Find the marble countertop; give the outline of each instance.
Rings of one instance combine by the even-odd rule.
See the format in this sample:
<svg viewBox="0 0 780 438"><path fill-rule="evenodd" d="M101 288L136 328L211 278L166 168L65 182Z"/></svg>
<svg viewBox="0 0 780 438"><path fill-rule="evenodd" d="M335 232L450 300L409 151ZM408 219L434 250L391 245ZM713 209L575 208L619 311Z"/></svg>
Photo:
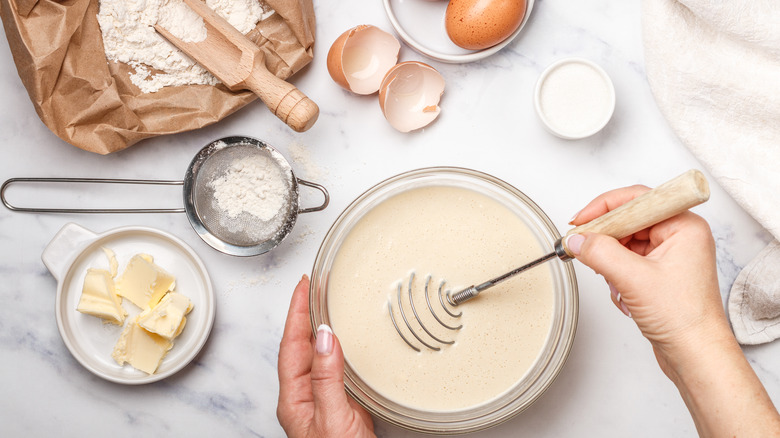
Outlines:
<svg viewBox="0 0 780 438"><path fill-rule="evenodd" d="M396 173L428 166L463 166L490 173L512 184L536 201L563 232L570 217L593 197L609 189L639 183L654 186L690 168L702 168L667 125L656 106L644 75L639 2L537 0L526 30L500 53L479 62L459 65L430 62L404 45L400 60L422 60L436 67L447 80L440 118L426 129L408 134L398 133L385 122L375 96L359 97L339 89L327 75L325 55L333 39L353 25L368 23L392 30L380 2L315 2L318 26L315 60L293 82L321 106L320 119L308 133L294 134L257 101L215 125L191 132L150 139L109 157L88 153L62 142L41 123L17 74L4 35L0 50L0 179L29 176L180 179L197 150L212 140L228 135L247 135L266 140L288 158L299 177L323 184L332 194L327 210L300 216L293 232L278 248L262 256L239 258L218 253L200 240L183 214L99 215L15 213L0 207L0 386L2 390L0 432L2 436L89 436L108 433L114 436L284 436L275 415L278 386L276 371L278 346L292 290L301 275L310 271L322 237L343 208L368 187ZM98 233L129 224L155 227L181 238L203 259L213 282L218 309L211 337L195 360L180 372L160 382L137 386L118 385L94 376L74 360L60 337L53 312L57 283L40 260L43 249L61 227L72 221ZM575 261L580 293L579 325L573 349L561 374L539 401L513 420L478 435L486 437L523 436L549 437L570 436L695 436L695 427L677 391L658 368L651 349L632 322L613 306L605 281ZM531 97L536 78L547 65L565 56L581 56L595 61L611 75L618 96L614 117L602 132L586 140L564 141L548 134L534 114ZM694 210L710 221L717 244L719 273L724 301L738 272L767 242L770 236L711 180L712 200ZM776 403L780 403L780 343L745 348L745 353ZM28 192L24 202L95 205L112 200L101 191L86 193L59 188L52 193ZM159 188L152 192L137 190L118 196L130 206L181 206L181 188ZM384 437L418 436L378 421L376 433ZM317 204L317 193L302 192L303 204Z"/></svg>

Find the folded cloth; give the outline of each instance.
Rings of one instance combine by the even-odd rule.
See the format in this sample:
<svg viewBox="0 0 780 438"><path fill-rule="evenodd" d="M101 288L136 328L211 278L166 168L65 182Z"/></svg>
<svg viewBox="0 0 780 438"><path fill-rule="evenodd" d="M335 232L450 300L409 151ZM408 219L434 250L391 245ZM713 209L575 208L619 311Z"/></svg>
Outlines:
<svg viewBox="0 0 780 438"><path fill-rule="evenodd" d="M642 8L643 32L647 78L659 108L677 135L724 189L776 239L780 239L780 3L776 0L644 0ZM770 318L754 316L772 312L754 308L777 309L780 304L777 276L780 269L780 252L775 241L744 269L739 277L750 281L735 281L729 297L729 314L735 333L745 327L751 328L739 335L740 342L749 344L767 342L780 337L780 332L767 329L775 322Z"/></svg>
<svg viewBox="0 0 780 438"><path fill-rule="evenodd" d="M740 272L732 288L728 303L728 309L731 320L732 327L738 341L743 344L757 344L772 341L780 336L780 271L777 261L780 257L780 244L776 241L769 245L749 264Z"/></svg>

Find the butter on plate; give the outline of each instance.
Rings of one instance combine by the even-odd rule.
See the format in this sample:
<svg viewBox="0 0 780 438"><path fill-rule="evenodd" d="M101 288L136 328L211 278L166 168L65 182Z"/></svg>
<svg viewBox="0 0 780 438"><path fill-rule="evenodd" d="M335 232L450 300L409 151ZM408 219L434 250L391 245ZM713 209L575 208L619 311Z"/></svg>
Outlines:
<svg viewBox="0 0 780 438"><path fill-rule="evenodd" d="M165 357L174 344L173 340L183 332L187 317L194 306L189 298L175 291L175 277L155 264L152 256L145 254L137 254L132 257L119 278L115 281L118 265L114 252L107 248L102 248L109 262L109 270L92 268L88 269L77 311L102 318L107 322L122 326L127 318L128 312L122 307L122 296L141 309L141 313L126 324L112 352L113 359L121 366L127 364L148 374L154 374Z"/></svg>
<svg viewBox="0 0 780 438"><path fill-rule="evenodd" d="M173 347L173 342L158 335L147 331L139 326L136 320L127 324L112 352L112 356L119 365L123 365L128 362L134 368L153 375L167 353Z"/></svg>
<svg viewBox="0 0 780 438"><path fill-rule="evenodd" d="M126 326L113 350L112 356L119 365L129 364L135 368L153 375L167 353L173 346L173 339L181 333L186 323L186 315L194 308L188 297L175 292L168 292L154 307L146 309L132 322Z"/></svg>
<svg viewBox="0 0 780 438"><path fill-rule="evenodd" d="M193 306L189 298L181 294L174 292L169 292L162 298L158 304L151 308L143 311L138 317L137 324L144 329L150 332L171 340L181 333L186 323L186 315L192 310Z"/></svg>
<svg viewBox="0 0 780 438"><path fill-rule="evenodd" d="M106 322L118 325L123 325L127 314L121 304L121 298L116 294L114 282L111 273L105 270L89 268L87 272L84 282L80 299L77 307L77 311L103 319Z"/></svg>
<svg viewBox="0 0 780 438"><path fill-rule="evenodd" d="M116 288L117 294L127 299L140 308L145 309L154 307L168 291L173 290L175 286L175 277L165 271L154 263L153 257L147 254L136 254L131 259L120 277L116 282Z"/></svg>

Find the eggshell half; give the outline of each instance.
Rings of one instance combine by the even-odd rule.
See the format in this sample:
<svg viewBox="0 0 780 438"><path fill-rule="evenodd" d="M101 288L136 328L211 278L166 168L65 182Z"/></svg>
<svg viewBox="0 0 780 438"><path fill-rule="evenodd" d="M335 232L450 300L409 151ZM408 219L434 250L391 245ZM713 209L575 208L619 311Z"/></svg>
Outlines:
<svg viewBox="0 0 780 438"><path fill-rule="evenodd" d="M439 116L440 112L439 102L445 87L445 81L441 74L434 68L424 63L413 61L408 61L397 64L389 71L382 82L379 93L379 103L385 117L394 128L401 132L407 132L427 126Z"/></svg>
<svg viewBox="0 0 780 438"><path fill-rule="evenodd" d="M384 77L391 67L397 63L400 47L400 43L394 36L372 25L359 25L345 32L335 40L329 51L327 59L327 68L333 80L342 87L356 94L365 95L377 92Z"/></svg>

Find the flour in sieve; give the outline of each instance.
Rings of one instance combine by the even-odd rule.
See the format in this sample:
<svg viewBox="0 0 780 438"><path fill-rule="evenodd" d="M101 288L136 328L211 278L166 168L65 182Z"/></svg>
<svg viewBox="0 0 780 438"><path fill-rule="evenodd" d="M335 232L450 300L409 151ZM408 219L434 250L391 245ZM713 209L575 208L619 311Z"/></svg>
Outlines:
<svg viewBox="0 0 780 438"><path fill-rule="evenodd" d="M265 240L270 238L280 229L285 218L289 201L289 184L277 162L267 155L253 155L232 161L225 172L219 177L211 181L210 185L214 192L214 199L219 209L223 214L219 224L232 231L241 231L254 240ZM250 224L249 229L240 230L239 224ZM245 217L250 214L252 218Z"/></svg>
<svg viewBox="0 0 780 438"><path fill-rule="evenodd" d="M155 31L153 26L158 23L177 37L187 42L198 42L206 38L206 28L202 19L180 0L100 0L99 12L97 16L103 39L104 49L108 60L127 64L135 70L130 75L131 81L145 93L154 92L166 86L193 84L216 85L218 80L172 45ZM273 14L274 10L257 0L206 0L206 4L244 34L252 30L258 22Z"/></svg>

